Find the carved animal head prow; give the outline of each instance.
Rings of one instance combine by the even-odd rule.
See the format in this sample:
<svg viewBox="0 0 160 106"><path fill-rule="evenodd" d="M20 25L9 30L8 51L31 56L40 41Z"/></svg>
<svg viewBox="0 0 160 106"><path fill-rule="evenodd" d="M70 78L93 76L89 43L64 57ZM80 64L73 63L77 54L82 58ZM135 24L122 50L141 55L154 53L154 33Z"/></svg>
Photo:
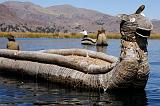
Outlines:
<svg viewBox="0 0 160 106"><path fill-rule="evenodd" d="M143 9L144 11L145 6L143 5L141 5L136 11L135 13L129 15L125 14L121 14L117 16L121 19L120 28L120 30L121 34L124 38L130 40L134 40L132 41L136 40L137 37L148 38L150 35L151 31L153 27L151 21L148 19L143 15L142 14Z"/></svg>

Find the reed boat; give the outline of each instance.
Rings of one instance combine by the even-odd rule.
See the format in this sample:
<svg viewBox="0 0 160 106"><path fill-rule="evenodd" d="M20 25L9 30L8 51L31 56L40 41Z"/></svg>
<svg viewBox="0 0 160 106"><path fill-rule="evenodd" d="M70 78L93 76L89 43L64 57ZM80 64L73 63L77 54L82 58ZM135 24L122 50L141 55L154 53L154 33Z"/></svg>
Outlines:
<svg viewBox="0 0 160 106"><path fill-rule="evenodd" d="M83 38L81 41L81 44L86 45L95 45L96 43L96 39L91 39L93 38L85 37L87 38Z"/></svg>
<svg viewBox="0 0 160 106"><path fill-rule="evenodd" d="M86 45L90 45L103 46L108 46L106 35L104 32L98 31L97 38L98 39L93 39L89 37L84 38L81 40L81 44Z"/></svg>
<svg viewBox="0 0 160 106"><path fill-rule="evenodd" d="M23 73L23 75L29 75L34 76L48 80L54 83L59 83L65 85L69 85L75 88L80 88L104 90L104 91L116 89L144 89L146 85L148 79L149 73L149 68L147 52L147 39L150 35L152 27L152 23L145 17L141 13L144 8L144 4L133 14L129 15L124 14L118 15L121 20L120 27L120 31L122 36L121 41L121 47L120 58L116 57L103 53L82 49L61 49L53 50L31 51L20 51L12 50L0 49L0 72L8 72Z"/></svg>
<svg viewBox="0 0 160 106"><path fill-rule="evenodd" d="M99 30L97 35L96 46L108 46L106 34L104 29L100 29L102 30Z"/></svg>

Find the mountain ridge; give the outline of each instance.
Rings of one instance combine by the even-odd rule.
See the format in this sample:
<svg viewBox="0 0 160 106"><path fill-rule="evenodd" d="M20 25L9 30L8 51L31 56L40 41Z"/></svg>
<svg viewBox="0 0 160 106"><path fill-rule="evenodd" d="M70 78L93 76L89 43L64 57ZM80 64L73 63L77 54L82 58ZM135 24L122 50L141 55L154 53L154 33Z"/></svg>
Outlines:
<svg viewBox="0 0 160 106"><path fill-rule="evenodd" d="M119 26L120 20L116 17L93 10L82 8L78 8L71 5L66 4L64 5L56 5L48 7L45 8L35 4L28 2L8 1L7 2L1 3L0 6L0 15L1 13L0 20L0 31L4 31L27 32L43 32L47 33L52 32L79 32L83 30L84 29L88 31L89 32L96 32L98 29L102 27L107 30L107 32L115 33L119 33ZM160 33L160 29L159 26L160 20L155 20L153 21L154 27L153 33ZM14 15L11 18L10 15ZM4 11L9 11L7 12L2 12ZM12 26L13 27L8 27L8 26Z"/></svg>

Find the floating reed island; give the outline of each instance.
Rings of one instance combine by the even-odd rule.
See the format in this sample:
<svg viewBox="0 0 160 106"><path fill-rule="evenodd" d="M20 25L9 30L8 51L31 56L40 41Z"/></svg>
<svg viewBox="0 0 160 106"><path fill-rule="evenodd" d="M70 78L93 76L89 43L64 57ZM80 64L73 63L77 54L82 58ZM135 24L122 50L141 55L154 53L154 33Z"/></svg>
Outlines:
<svg viewBox="0 0 160 106"><path fill-rule="evenodd" d="M54 82L72 86L75 88L98 89L99 90L101 89L105 91L115 89L144 89L148 80L149 70L147 51L147 39L150 35L152 28L152 23L142 15L140 14L144 8L144 4L133 14L129 15L123 14L119 16L122 21L120 25L120 31L122 36L121 39L121 50L119 58L102 53L83 49L62 49L54 50L32 51L22 51L10 50L0 49L0 71L7 72L11 72L22 73L28 75L39 77L51 81L49 82Z"/></svg>

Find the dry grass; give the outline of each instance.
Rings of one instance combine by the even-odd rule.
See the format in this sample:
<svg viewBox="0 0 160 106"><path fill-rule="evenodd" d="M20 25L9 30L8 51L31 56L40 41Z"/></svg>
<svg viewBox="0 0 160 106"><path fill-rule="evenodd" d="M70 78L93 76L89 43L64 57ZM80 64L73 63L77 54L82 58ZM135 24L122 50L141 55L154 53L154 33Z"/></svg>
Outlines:
<svg viewBox="0 0 160 106"><path fill-rule="evenodd" d="M23 32L0 32L0 37L7 37L9 33L12 33L15 37L20 38L82 38L83 36L82 34L78 33L39 33ZM118 33L107 33L107 38L110 39L120 39L121 37L122 36ZM153 39L160 39L160 34L151 34L150 38ZM92 38L96 39L96 33L92 33L88 35L91 39Z"/></svg>
<svg viewBox="0 0 160 106"><path fill-rule="evenodd" d="M150 39L160 39L160 34L151 34Z"/></svg>

